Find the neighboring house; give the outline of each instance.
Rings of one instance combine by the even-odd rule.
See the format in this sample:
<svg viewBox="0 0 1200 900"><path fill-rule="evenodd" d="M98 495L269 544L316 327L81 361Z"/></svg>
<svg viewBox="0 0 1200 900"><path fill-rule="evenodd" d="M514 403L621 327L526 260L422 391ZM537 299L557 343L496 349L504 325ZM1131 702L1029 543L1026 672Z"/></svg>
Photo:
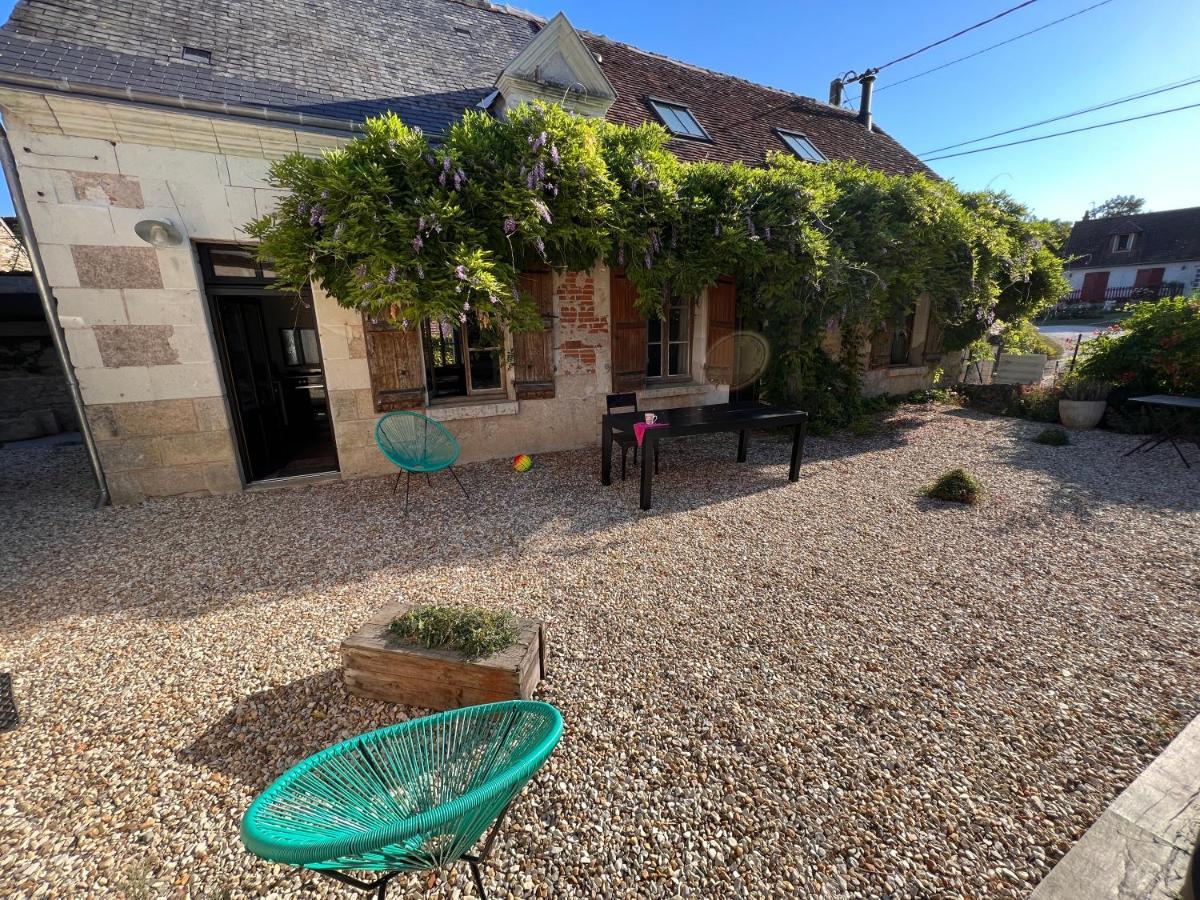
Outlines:
<svg viewBox="0 0 1200 900"><path fill-rule="evenodd" d="M343 143L365 116L390 109L435 137L467 109L479 106L498 114L523 100L542 99L618 122L662 121L676 136L670 146L681 158L763 163L769 151L793 152L806 160L851 159L893 174L928 171L886 133L862 126L854 113L575 31L561 14L548 22L509 9L452 0L396 2L286 0L220 5L200 16L194 4L165 0L129 4L88 0L22 0L0 34L0 100L39 244L113 498L122 503L153 495L238 491L247 483L312 474L372 475L391 468L373 445L373 424L388 409L417 408L448 424L470 459L586 446L597 441L605 393L636 389L644 407L721 402L729 396L728 367L709 365L709 348L737 326L736 285L723 281L697 298L679 298L668 327L637 314L632 287L619 270L525 273L525 285L541 302L547 331L483 346L476 330L431 324L417 334L372 326L315 288L302 303L266 291L271 277L246 248L245 223L271 209L279 196L264 181L271 161L295 150L315 154ZM869 352L868 390L898 392L927 384L937 350L926 303L882 339L887 349Z"/></svg>
<svg viewBox="0 0 1200 900"><path fill-rule="evenodd" d="M1107 218L1082 220L1075 223L1064 249L1067 276L1072 292L1061 302L1112 309L1129 302L1200 290L1200 207L1187 208Z"/></svg>

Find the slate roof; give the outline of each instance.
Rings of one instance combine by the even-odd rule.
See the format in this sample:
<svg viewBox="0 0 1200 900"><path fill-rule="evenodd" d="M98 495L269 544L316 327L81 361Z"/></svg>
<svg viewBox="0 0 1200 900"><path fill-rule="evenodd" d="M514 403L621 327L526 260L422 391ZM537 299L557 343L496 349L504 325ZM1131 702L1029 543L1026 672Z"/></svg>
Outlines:
<svg viewBox="0 0 1200 900"><path fill-rule="evenodd" d="M1067 267L1071 269L1097 268L1179 262L1200 261L1200 206L1127 216L1077 221L1074 225L1064 249L1064 256L1070 260ZM1137 233L1132 251L1112 252L1113 234Z"/></svg>
<svg viewBox="0 0 1200 900"><path fill-rule="evenodd" d="M497 76L538 31L543 21L525 12L466 0L218 0L21 0L0 33L0 83L9 72L158 94L265 107L351 121L391 108L409 123L435 134L492 92ZM607 118L629 124L657 120L644 99L651 95L688 104L714 141L672 140L672 148L681 158L762 163L768 150L785 150L773 127L803 132L829 159L853 159L894 174L929 170L884 132L867 133L850 111L659 56L586 32L582 38L603 59L601 67L620 94ZM181 59L184 46L212 52L210 65Z"/></svg>

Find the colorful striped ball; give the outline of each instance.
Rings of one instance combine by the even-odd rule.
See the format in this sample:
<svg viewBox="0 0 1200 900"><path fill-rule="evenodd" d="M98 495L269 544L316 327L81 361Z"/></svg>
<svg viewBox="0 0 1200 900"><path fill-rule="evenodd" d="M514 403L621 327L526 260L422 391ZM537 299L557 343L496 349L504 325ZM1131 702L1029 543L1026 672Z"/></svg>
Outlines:
<svg viewBox="0 0 1200 900"><path fill-rule="evenodd" d="M513 458L512 466L515 471L523 473L529 471L533 465L533 460L531 456L527 454L520 454Z"/></svg>

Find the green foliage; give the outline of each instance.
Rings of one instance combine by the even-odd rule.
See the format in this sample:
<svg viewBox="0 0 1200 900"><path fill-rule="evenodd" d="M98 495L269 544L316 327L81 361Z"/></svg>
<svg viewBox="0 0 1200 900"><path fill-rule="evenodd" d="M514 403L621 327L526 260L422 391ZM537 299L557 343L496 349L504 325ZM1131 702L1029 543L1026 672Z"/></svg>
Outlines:
<svg viewBox="0 0 1200 900"><path fill-rule="evenodd" d="M1042 422L1057 422L1059 418L1058 402L1062 397L1062 389L1060 385L1023 385L1018 387L1015 402L1005 414Z"/></svg>
<svg viewBox="0 0 1200 900"><path fill-rule="evenodd" d="M388 631L402 639L412 641L431 649L446 648L457 650L465 659L475 659L505 650L517 641L518 633L515 619L510 613L479 608L456 608L431 605L422 605L411 608L390 623Z"/></svg>
<svg viewBox="0 0 1200 900"><path fill-rule="evenodd" d="M631 127L575 116L554 105L518 106L503 120L474 111L455 124L438 147L391 114L367 121L362 136L316 160L295 154L272 165L272 186L289 191L276 210L248 227L279 275L278 287L295 291L316 280L344 306L411 327L424 318L467 318L517 331L541 327L531 299L518 294L518 275L532 263L583 270L601 258L624 269L637 289L643 314L659 315L666 295L694 296L724 274L737 279L740 315L772 335L773 355L767 379L773 400L802 402L832 424L845 424L858 415L857 351L835 362L821 345L830 329L839 329L843 347L855 349L876 326L909 313L926 293L950 351L983 337L996 316L1014 322L1066 292L1059 261L1045 245L1046 227L1004 193L961 194L951 183L920 176L889 176L851 163L807 164L787 154L773 154L765 167L681 162L666 149L668 134L658 125Z"/></svg>
<svg viewBox="0 0 1200 900"><path fill-rule="evenodd" d="M1064 446L1070 444L1069 435L1063 428L1051 427L1043 430L1031 440L1036 443L1051 446Z"/></svg>
<svg viewBox="0 0 1200 900"><path fill-rule="evenodd" d="M1083 220L1135 215L1145 211L1145 200L1135 195L1117 195L1101 203L1093 204L1083 215Z"/></svg>
<svg viewBox="0 0 1200 900"><path fill-rule="evenodd" d="M1063 349L1061 344L1048 338L1040 332L1032 322L1027 319L1022 319L1017 321L1005 324L1000 328L998 337L1002 348L1007 352L1027 354L1044 354L1049 358L1056 359L1062 356Z"/></svg>
<svg viewBox="0 0 1200 900"><path fill-rule="evenodd" d="M1106 400L1112 389L1112 384L1103 381L1090 379L1083 373L1078 371L1063 379L1060 386L1062 399L1073 401L1086 401L1090 402Z"/></svg>
<svg viewBox="0 0 1200 900"><path fill-rule="evenodd" d="M943 473L934 483L923 490L924 495L932 499L969 504L977 504L983 497L983 488L978 479L963 468L954 468Z"/></svg>
<svg viewBox="0 0 1200 900"><path fill-rule="evenodd" d="M1125 320L1085 344L1082 350L1082 359L1076 370L1082 377L1121 386L1123 395L1134 393L1169 393L1194 395L1200 393L1200 295L1189 298L1176 297L1140 303L1133 307Z"/></svg>

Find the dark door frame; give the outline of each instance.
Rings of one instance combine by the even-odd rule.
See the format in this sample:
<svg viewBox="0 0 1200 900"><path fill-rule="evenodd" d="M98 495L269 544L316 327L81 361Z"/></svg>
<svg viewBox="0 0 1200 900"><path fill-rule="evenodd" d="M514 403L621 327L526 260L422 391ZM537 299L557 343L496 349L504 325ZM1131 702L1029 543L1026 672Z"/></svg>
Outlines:
<svg viewBox="0 0 1200 900"><path fill-rule="evenodd" d="M257 299L287 300L279 291L264 286L264 282L257 283L244 282L240 283L205 283L204 289L207 308L220 358L222 384L232 414L234 434L238 447L243 486L271 482L313 477L309 475L282 476L254 479L251 474L249 450L245 435L238 397L233 387L234 379L228 349L221 325L221 319L217 298L230 296ZM320 357L321 379L326 391L326 404L330 412L330 428L334 438L334 468L329 471L335 473L340 471L340 460L337 454L336 434L330 406L325 358L318 321L315 331ZM307 290L296 301L314 304L311 293Z"/></svg>

